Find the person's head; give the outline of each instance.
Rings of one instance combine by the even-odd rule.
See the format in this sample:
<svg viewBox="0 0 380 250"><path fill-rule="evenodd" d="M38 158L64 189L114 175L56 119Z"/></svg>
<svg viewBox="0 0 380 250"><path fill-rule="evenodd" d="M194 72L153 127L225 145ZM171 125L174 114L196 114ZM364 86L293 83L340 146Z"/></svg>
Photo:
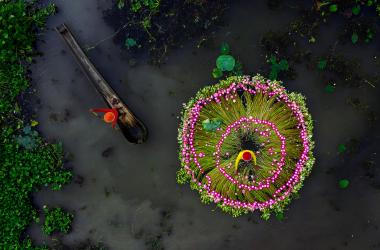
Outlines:
<svg viewBox="0 0 380 250"><path fill-rule="evenodd" d="M106 123L110 123L114 122L116 118L114 113L110 111L108 112L106 112L103 117L103 119Z"/></svg>

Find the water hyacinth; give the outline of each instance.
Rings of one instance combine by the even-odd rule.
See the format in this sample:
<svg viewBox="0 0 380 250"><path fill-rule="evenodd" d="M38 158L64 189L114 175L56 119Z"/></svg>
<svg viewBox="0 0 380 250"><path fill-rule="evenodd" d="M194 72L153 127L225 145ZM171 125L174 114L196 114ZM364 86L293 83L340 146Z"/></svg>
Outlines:
<svg viewBox="0 0 380 250"><path fill-rule="evenodd" d="M205 87L198 92L195 98L190 100L184 107L182 121L179 130L180 155L181 167L177 174L177 182L182 183L190 182L191 188L199 191L203 203L215 202L224 211L236 216L258 209L263 212L262 218L268 219L271 212L278 214L282 214L293 195L297 194L305 178L310 173L314 160L312 153L314 145L312 138L312 120L305 103L305 99L302 95L295 93L288 93L279 81L270 81L258 75L252 78L247 76L241 77L230 77L216 85ZM209 129L211 121L221 121L215 129Z"/></svg>

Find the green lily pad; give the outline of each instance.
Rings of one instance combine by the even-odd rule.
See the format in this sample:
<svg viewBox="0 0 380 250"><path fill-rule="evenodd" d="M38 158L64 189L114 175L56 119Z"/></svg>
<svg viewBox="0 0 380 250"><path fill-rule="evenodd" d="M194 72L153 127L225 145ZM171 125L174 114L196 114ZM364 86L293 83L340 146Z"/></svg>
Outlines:
<svg viewBox="0 0 380 250"><path fill-rule="evenodd" d="M219 78L223 76L223 72L218 68L214 68L212 72L212 76L215 78Z"/></svg>
<svg viewBox="0 0 380 250"><path fill-rule="evenodd" d="M339 144L338 147L338 152L340 153L344 153L345 152L347 148L346 148L345 144Z"/></svg>
<svg viewBox="0 0 380 250"><path fill-rule="evenodd" d="M329 11L332 12L337 12L338 10L338 5L337 4L333 4L329 6Z"/></svg>
<svg viewBox="0 0 380 250"><path fill-rule="evenodd" d="M216 63L217 68L221 70L222 71L232 71L234 68L236 63L234 57L233 57L230 55L221 55L217 58Z"/></svg>
<svg viewBox="0 0 380 250"><path fill-rule="evenodd" d="M354 15L358 15L359 14L361 9L360 5L357 5L352 8L352 12Z"/></svg>
<svg viewBox="0 0 380 250"><path fill-rule="evenodd" d="M280 60L277 64L277 59L273 54L268 61L272 64L271 67L271 71L269 75L269 79L272 80L276 80L279 72L283 71L287 71L289 69L289 65L287 60L285 59Z"/></svg>
<svg viewBox="0 0 380 250"><path fill-rule="evenodd" d="M34 127L38 125L40 123L38 121L34 120L32 120L31 123L31 127Z"/></svg>
<svg viewBox="0 0 380 250"><path fill-rule="evenodd" d="M278 75L278 71L277 71L272 68L272 69L269 75L269 79L272 80L276 80L276 79Z"/></svg>
<svg viewBox="0 0 380 250"><path fill-rule="evenodd" d="M281 213L276 213L276 218L280 221L282 221L284 219L284 215L281 211Z"/></svg>
<svg viewBox="0 0 380 250"><path fill-rule="evenodd" d="M203 129L207 131L212 132L216 131L222 124L222 120L218 118L214 118L212 119L207 119L203 121L202 122Z"/></svg>
<svg viewBox="0 0 380 250"><path fill-rule="evenodd" d="M224 44L223 42L220 49L220 53L223 55L226 55L230 53L230 48L229 44L224 42Z"/></svg>
<svg viewBox="0 0 380 250"><path fill-rule="evenodd" d="M135 39L131 38L127 38L125 42L125 45L128 49L136 46L137 45L137 41Z"/></svg>
<svg viewBox="0 0 380 250"><path fill-rule="evenodd" d="M118 9L122 9L125 5L125 1L123 0L118 0L117 3Z"/></svg>
<svg viewBox="0 0 380 250"><path fill-rule="evenodd" d="M353 44L356 44L358 40L358 34L355 32L354 32L351 37L351 40Z"/></svg>
<svg viewBox="0 0 380 250"><path fill-rule="evenodd" d="M239 76L243 75L243 66L241 62L237 61L236 60L235 68L234 66L233 73L234 75Z"/></svg>
<svg viewBox="0 0 380 250"><path fill-rule="evenodd" d="M335 90L335 86L334 86L330 84L328 84L327 86L326 84L325 91L325 92L329 93L333 93Z"/></svg>
<svg viewBox="0 0 380 250"><path fill-rule="evenodd" d="M320 60L318 63L318 69L323 70L326 68L327 64L327 60Z"/></svg>
<svg viewBox="0 0 380 250"><path fill-rule="evenodd" d="M283 59L279 62L278 66L279 64L279 70L284 71L288 70L289 68L288 61L284 59Z"/></svg>
<svg viewBox="0 0 380 250"><path fill-rule="evenodd" d="M338 183L340 188L342 189L346 189L349 185L350 181L349 183L349 180L345 179L340 179Z"/></svg>

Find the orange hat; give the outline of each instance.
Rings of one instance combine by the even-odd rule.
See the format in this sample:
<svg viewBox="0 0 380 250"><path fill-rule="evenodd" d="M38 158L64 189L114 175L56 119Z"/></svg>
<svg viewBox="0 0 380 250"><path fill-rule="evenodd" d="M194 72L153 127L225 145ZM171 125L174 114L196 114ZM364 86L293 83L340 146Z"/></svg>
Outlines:
<svg viewBox="0 0 380 250"><path fill-rule="evenodd" d="M106 123L110 123L114 122L115 118L116 118L114 113L112 112L106 112L103 117L103 118Z"/></svg>

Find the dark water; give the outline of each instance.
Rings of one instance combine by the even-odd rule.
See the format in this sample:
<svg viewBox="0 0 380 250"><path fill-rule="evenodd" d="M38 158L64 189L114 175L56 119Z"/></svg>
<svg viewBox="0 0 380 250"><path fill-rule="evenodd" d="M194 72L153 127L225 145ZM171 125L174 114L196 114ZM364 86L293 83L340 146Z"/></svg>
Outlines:
<svg viewBox="0 0 380 250"><path fill-rule="evenodd" d="M150 136L146 144L140 145L129 144L119 132L111 129L89 113L88 108L104 107L104 103L90 83L81 72L68 49L53 28L64 21L68 24L82 46L91 46L111 35L114 31L104 23L101 12L111 6L108 0L67 0L56 2L60 13L49 19L48 28L37 48L44 53L33 67L33 81L38 91L41 104L36 106L41 132L46 138L63 142L64 149L72 154L73 160L69 163L75 174L83 177L83 183L79 184L80 178L59 192L43 190L34 195L37 207L58 205L75 212L73 231L69 234L61 237L63 242L72 247L88 238L96 243L102 242L111 249L145 249L157 243L169 249L380 249L380 190L375 186L380 181L375 168L372 180L367 177L362 165L365 160L378 161L378 129L371 128L364 113L345 103L348 96L362 97L374 110L379 106L378 88L341 88L333 94L325 93L321 76L302 65L296 68L298 76L295 80L284 82L288 89L302 92L307 98L307 103L315 122L314 136L316 143L315 155L317 160L311 175L306 181L298 199L293 201L285 215L286 219L281 222L273 218L268 221L261 220L258 213L235 218L221 212L212 205L202 205L197 194L187 186L176 185L175 176L178 168L176 136L181 106L202 87L216 82L210 77L220 42L226 41L230 44L233 54L239 57L248 73L256 73L261 63L259 42L264 33L270 30L280 30L296 17L296 10L270 11L264 1L240 1L233 3L226 17L226 26L219 29L215 35L215 47L194 49L195 40L170 54L167 64L157 68L140 61L136 67L130 67L124 52L109 39L88 52L89 57L116 91L149 128ZM337 48L341 53L361 61L365 71L374 72L380 70L374 63L373 57L377 44L354 49L350 44ZM334 41L338 22L323 28L313 51L323 53ZM342 157L337 154L337 145L351 138L358 138L360 152L352 156ZM29 231L36 243L53 243L44 236L38 226L34 225ZM337 182L342 176L351 179L350 187L345 190L338 190Z"/></svg>

